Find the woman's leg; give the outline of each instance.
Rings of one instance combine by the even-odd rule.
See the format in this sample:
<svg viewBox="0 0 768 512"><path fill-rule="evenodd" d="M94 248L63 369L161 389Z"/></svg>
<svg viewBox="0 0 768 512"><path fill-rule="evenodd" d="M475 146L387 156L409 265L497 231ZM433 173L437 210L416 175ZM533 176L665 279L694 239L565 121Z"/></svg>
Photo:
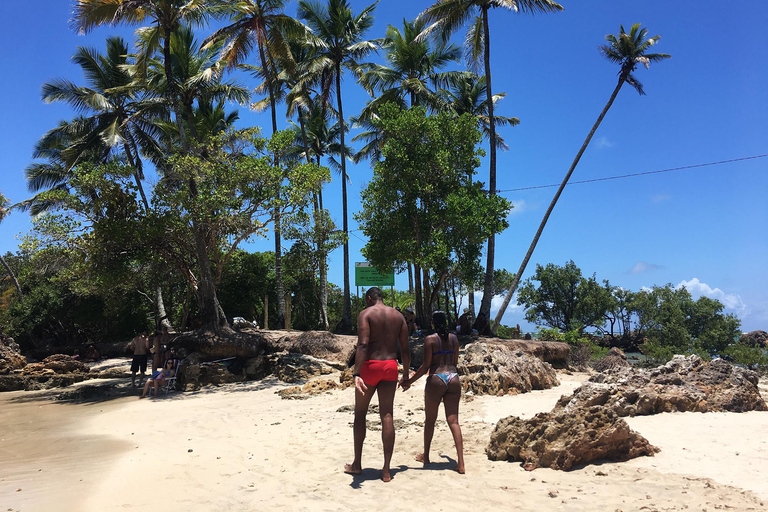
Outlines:
<svg viewBox="0 0 768 512"><path fill-rule="evenodd" d="M152 379L148 379L145 384L144 386L142 395L139 397L142 398L146 397L149 387L152 381Z"/></svg>
<svg viewBox="0 0 768 512"><path fill-rule="evenodd" d="M427 382L425 388L425 413L424 436L424 449L423 453L417 456L416 460L424 463L425 465L430 463L429 453L432 440L439 407L445 387L438 377L430 376L427 377Z"/></svg>
<svg viewBox="0 0 768 512"><path fill-rule="evenodd" d="M451 380L443 399L445 410L446 420L451 431L457 451L457 464L456 471L464 475L465 469L463 451L463 439L461 430L458 419L459 409L459 403L461 395L461 386L458 376Z"/></svg>

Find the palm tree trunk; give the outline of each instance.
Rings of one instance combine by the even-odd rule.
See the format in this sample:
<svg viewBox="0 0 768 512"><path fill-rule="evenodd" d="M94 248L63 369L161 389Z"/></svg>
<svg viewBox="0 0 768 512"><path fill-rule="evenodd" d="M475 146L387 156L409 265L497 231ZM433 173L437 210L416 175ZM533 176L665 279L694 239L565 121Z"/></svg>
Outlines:
<svg viewBox="0 0 768 512"><path fill-rule="evenodd" d="M7 274L13 282L19 296L19 300L23 302L23 294L18 281L15 275L10 267L2 256L0 254L0 263L5 269Z"/></svg>
<svg viewBox="0 0 768 512"><path fill-rule="evenodd" d="M489 157L489 195L496 195L496 138L495 121L492 98L490 56L490 39L488 19L488 6L484 6L482 10L484 35L484 60L486 79L486 93L488 108L490 140ZM493 280L495 249L495 235L491 234L488 240L486 269L484 282L483 295L479 312L485 313L486 318L490 318L490 308L493 295Z"/></svg>
<svg viewBox="0 0 768 512"><path fill-rule="evenodd" d="M495 318L493 326L494 333L501 320L503 315L512 297L513 296L541 235L551 213L560 196L597 129L613 103L625 81L628 73L621 73L618 83L603 110L597 119L576 156L550 204L529 247L524 259L509 288L502 304Z"/></svg>
<svg viewBox="0 0 768 512"><path fill-rule="evenodd" d="M344 332L350 332L352 325L351 305L350 292L350 270L348 233L349 233L348 223L347 186L346 162L345 153L345 127L342 104L341 89L341 66L337 62L336 69L336 81L337 97L340 127L340 133L342 188L343 230L345 237L343 247L344 283L343 290L343 307L342 318L337 331Z"/></svg>
<svg viewBox="0 0 768 512"><path fill-rule="evenodd" d="M275 271L277 302L277 314L276 329L282 329L285 324L285 302L282 266L281 219L281 213L277 207L274 211L275 259ZM273 136L277 131L276 106L272 80L268 61L261 42L258 42L258 49L265 77L270 104L272 128ZM279 200L279 185L276 196ZM279 164L275 158L274 165Z"/></svg>

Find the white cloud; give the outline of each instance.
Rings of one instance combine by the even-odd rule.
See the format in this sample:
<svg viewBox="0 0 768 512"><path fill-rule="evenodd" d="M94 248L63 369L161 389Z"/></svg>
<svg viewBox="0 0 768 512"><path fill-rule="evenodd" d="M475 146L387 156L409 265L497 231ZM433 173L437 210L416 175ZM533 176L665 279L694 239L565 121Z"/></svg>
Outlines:
<svg viewBox="0 0 768 512"><path fill-rule="evenodd" d="M633 266L628 272L630 274L638 274L650 272L656 270L663 268L662 266L650 263L644 261L640 261Z"/></svg>
<svg viewBox="0 0 768 512"><path fill-rule="evenodd" d="M595 140L595 146L598 148L610 148L614 146L614 143L610 141L607 137L603 136L602 136Z"/></svg>
<svg viewBox="0 0 768 512"><path fill-rule="evenodd" d="M668 201L672 199L672 197L668 194L657 194L653 196L651 200L655 203L659 202Z"/></svg>
<svg viewBox="0 0 768 512"><path fill-rule="evenodd" d="M519 199L521 200L511 200L513 207L510 211L510 215L519 214L531 210L530 206L525 200Z"/></svg>
<svg viewBox="0 0 768 512"><path fill-rule="evenodd" d="M720 301L727 309L743 314L747 308L740 296L737 294L728 294L718 288L713 288L694 277L690 281L682 280L674 289L686 288L694 298L698 298L704 296Z"/></svg>

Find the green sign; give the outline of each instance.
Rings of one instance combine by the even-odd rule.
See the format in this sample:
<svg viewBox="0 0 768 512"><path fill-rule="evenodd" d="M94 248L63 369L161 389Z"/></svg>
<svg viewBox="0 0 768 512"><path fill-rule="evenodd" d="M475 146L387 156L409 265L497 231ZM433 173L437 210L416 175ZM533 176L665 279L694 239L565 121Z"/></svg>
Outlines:
<svg viewBox="0 0 768 512"><path fill-rule="evenodd" d="M394 286L394 272L384 274L367 262L355 262L355 286L363 286L367 287L374 286Z"/></svg>

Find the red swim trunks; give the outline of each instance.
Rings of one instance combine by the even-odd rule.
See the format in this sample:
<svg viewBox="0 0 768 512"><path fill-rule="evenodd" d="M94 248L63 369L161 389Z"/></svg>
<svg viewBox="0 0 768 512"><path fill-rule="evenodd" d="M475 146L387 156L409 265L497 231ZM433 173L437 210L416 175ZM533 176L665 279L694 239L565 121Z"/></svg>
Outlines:
<svg viewBox="0 0 768 512"><path fill-rule="evenodd" d="M398 365L396 360L371 360L365 361L360 371L360 376L366 385L375 387L382 381L398 381Z"/></svg>

